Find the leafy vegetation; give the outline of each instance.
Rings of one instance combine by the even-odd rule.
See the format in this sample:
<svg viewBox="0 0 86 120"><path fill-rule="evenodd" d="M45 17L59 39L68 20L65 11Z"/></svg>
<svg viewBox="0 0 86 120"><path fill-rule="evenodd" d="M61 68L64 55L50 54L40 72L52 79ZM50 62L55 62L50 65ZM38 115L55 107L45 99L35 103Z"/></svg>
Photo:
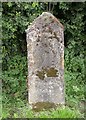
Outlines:
<svg viewBox="0 0 86 120"><path fill-rule="evenodd" d="M73 2L67 3L61 2L55 3L51 3L51 8L53 13L56 17L60 19L61 23L64 25L65 41L65 90L66 106L63 110L63 108L55 109L57 110L42 111L38 113L34 113L31 109L27 104L28 103L27 98L27 67L27 59L26 36L25 29L26 31L28 25L30 25L32 21L44 11L46 11L48 4L49 3L40 3L42 2L37 3L33 2L29 3L21 2L22 3L14 2L5 2L3 3L2 4L2 54L2 83L3 101L2 118L6 118L10 117L15 118L27 118L25 117L30 118L36 117L43 118L75 118L84 117L85 108L84 107L86 104L84 93L85 93L85 87L84 89L85 81L85 68L84 63L86 62L84 57L86 52L85 46L86 40L86 36L85 32L86 30L85 25L86 27L86 2L80 3L71 3Z"/></svg>

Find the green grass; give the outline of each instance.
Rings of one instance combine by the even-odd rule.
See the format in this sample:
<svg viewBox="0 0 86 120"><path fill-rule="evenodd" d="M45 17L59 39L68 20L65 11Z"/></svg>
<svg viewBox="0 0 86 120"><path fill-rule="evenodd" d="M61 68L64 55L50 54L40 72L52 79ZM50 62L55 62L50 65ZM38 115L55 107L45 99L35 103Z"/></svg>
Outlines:
<svg viewBox="0 0 86 120"><path fill-rule="evenodd" d="M61 107L57 109L52 109L45 111L45 110L38 112L36 112L32 110L31 109L29 105L24 105L23 103L22 107L17 108L16 106L9 106L8 108L4 107L2 113L2 118L80 118L81 117L82 118L83 117L78 110L72 108L72 109L66 106L67 107ZM18 103L16 104L20 104L22 103Z"/></svg>

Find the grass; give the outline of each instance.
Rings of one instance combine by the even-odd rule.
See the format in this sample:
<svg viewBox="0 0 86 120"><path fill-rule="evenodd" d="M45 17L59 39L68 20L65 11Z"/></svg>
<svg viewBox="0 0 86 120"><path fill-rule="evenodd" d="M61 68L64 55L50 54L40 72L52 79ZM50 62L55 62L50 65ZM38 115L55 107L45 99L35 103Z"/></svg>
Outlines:
<svg viewBox="0 0 86 120"><path fill-rule="evenodd" d="M68 106L57 108L59 109L52 109L45 111L45 110L38 112L34 112L36 111L31 110L30 106L27 104L28 105L23 104L22 107L18 107L18 109L16 106L12 106L8 107L9 108L4 107L2 113L2 118L81 118L84 116L77 110L72 108L66 107ZM21 104L20 102L19 104Z"/></svg>

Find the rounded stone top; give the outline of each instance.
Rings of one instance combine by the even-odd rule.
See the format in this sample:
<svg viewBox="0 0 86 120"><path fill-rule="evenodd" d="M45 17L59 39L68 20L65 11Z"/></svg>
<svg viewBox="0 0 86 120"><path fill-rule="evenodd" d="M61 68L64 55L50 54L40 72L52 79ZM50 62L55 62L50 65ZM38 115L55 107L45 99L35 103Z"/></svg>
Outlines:
<svg viewBox="0 0 86 120"><path fill-rule="evenodd" d="M34 20L31 25L29 25L27 30L24 31L28 32L28 31L31 27L35 25L39 27L40 25L40 29L42 24L42 26L46 24L48 25L52 22L57 24L57 25L63 29L65 28L63 26L60 22L55 16L48 12L44 12Z"/></svg>
<svg viewBox="0 0 86 120"><path fill-rule="evenodd" d="M44 16L51 17L51 19L52 19L59 24L60 27L64 28L64 27L56 17L49 12L44 12L39 16Z"/></svg>

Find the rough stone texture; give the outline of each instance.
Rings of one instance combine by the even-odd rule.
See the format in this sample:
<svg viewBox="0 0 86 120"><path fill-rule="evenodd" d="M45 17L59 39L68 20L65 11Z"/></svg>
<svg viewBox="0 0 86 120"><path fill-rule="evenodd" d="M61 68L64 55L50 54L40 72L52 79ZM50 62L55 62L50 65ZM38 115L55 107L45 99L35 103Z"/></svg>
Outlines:
<svg viewBox="0 0 86 120"><path fill-rule="evenodd" d="M65 103L64 94L64 32L62 24L50 13L46 12L43 12L39 17L35 19L31 25L30 25L26 31L27 35L27 43L28 61L28 82L29 104L33 105L33 106L37 107L36 105L40 103L40 106L46 104L45 106L49 106L48 103L57 105L59 104L63 104Z"/></svg>

